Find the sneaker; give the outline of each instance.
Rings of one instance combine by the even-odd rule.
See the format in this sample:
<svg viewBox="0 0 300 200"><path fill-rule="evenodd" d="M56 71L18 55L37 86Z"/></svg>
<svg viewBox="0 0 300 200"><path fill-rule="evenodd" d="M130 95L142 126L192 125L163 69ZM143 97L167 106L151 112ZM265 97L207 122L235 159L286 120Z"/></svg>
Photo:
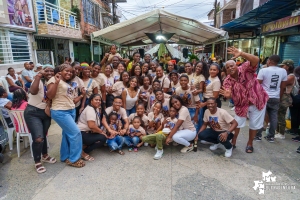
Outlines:
<svg viewBox="0 0 300 200"><path fill-rule="evenodd" d="M185 153L193 151L194 147L192 146L194 145L185 147L182 149L181 150L182 153Z"/></svg>
<svg viewBox="0 0 300 200"><path fill-rule="evenodd" d="M131 147L129 147L128 151L131 152L133 151L133 148Z"/></svg>
<svg viewBox="0 0 300 200"><path fill-rule="evenodd" d="M300 142L300 137L299 136L291 139L293 140L291 141Z"/></svg>
<svg viewBox="0 0 300 200"><path fill-rule="evenodd" d="M285 139L285 135L283 135L279 133L274 135L276 136L273 138L278 139Z"/></svg>
<svg viewBox="0 0 300 200"><path fill-rule="evenodd" d="M157 150L156 154L154 155L153 159L157 160L161 159L163 154L163 150Z"/></svg>
<svg viewBox="0 0 300 200"><path fill-rule="evenodd" d="M213 143L205 141L206 140L203 140L199 141L203 144L213 144Z"/></svg>
<svg viewBox="0 0 300 200"><path fill-rule="evenodd" d="M235 107L233 107L229 110L234 111L235 111Z"/></svg>
<svg viewBox="0 0 300 200"><path fill-rule="evenodd" d="M174 146L178 146L179 144L178 143L173 141L172 144Z"/></svg>
<svg viewBox="0 0 300 200"><path fill-rule="evenodd" d="M134 152L138 152L138 148L136 146L134 149Z"/></svg>
<svg viewBox="0 0 300 200"><path fill-rule="evenodd" d="M144 145L146 148L148 145L148 143L145 142Z"/></svg>
<svg viewBox="0 0 300 200"><path fill-rule="evenodd" d="M274 143L274 138L272 137L266 136L264 137L268 142L273 143Z"/></svg>
<svg viewBox="0 0 300 200"><path fill-rule="evenodd" d="M261 137L257 136L255 136L254 140L257 141L261 141L263 139Z"/></svg>
<svg viewBox="0 0 300 200"><path fill-rule="evenodd" d="M227 158L231 157L232 153L233 147L230 149L226 149L225 153L225 157L229 157Z"/></svg>
<svg viewBox="0 0 300 200"><path fill-rule="evenodd" d="M296 152L299 153L300 153L300 145Z"/></svg>
<svg viewBox="0 0 300 200"><path fill-rule="evenodd" d="M215 150L221 147L221 145L219 142L218 144L214 144L210 146L210 150L214 151Z"/></svg>

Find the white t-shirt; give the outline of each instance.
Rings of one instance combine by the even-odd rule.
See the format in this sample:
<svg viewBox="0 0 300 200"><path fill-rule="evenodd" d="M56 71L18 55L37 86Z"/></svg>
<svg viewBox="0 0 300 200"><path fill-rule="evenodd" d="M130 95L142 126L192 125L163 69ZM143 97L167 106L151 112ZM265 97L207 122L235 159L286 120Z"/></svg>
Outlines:
<svg viewBox="0 0 300 200"><path fill-rule="evenodd" d="M210 127L216 131L226 131L230 128L230 124L234 119L226 110L219 108L217 108L217 112L215 114L211 114L210 110L208 109L205 111L203 120L204 122L208 122Z"/></svg>
<svg viewBox="0 0 300 200"><path fill-rule="evenodd" d="M275 66L269 66L271 67L264 68L260 70L258 75L257 78L258 80L262 80L262 86L269 96L269 98L274 98L279 99L280 97L280 86L282 81L287 81L287 71L282 68Z"/></svg>
<svg viewBox="0 0 300 200"><path fill-rule="evenodd" d="M101 114L98 108L96 113L95 111L96 110L92 107L88 105L83 111L80 116L78 120L78 125L77 125L81 132L82 131L91 131L91 130L88 125L88 121L94 121L99 128L100 125L100 116L96 116Z"/></svg>
<svg viewBox="0 0 300 200"><path fill-rule="evenodd" d="M25 84L28 82L25 78L25 76L27 76L32 80L34 76L34 74L33 70L29 70L26 69L22 70L22 71L21 75L22 73L22 78Z"/></svg>

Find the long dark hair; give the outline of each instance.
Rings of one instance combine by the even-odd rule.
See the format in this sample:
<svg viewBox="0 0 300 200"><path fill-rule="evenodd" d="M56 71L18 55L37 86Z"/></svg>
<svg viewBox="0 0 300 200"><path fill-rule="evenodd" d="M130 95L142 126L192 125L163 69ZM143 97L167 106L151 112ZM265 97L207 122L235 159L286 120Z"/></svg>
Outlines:
<svg viewBox="0 0 300 200"><path fill-rule="evenodd" d="M222 79L221 74L221 70L218 64L217 63L213 63L209 66L211 67L212 66L216 66L219 71L219 74L218 72L217 76L219 79L221 83L221 86L223 82Z"/></svg>
<svg viewBox="0 0 300 200"><path fill-rule="evenodd" d="M195 67L199 64L201 63L202 65L202 69L201 73L205 78L205 80L209 80L208 79L210 75L209 74L209 69L206 62L200 61L196 63L195 66Z"/></svg>
<svg viewBox="0 0 300 200"><path fill-rule="evenodd" d="M23 101L27 101L27 97L26 92L22 89L18 89L14 91L13 94L12 107L18 109L21 105Z"/></svg>
<svg viewBox="0 0 300 200"><path fill-rule="evenodd" d="M174 99L178 100L181 104L181 106L184 106L184 103L182 99L179 95L172 95L169 102L169 106L170 108L173 107L172 102L173 98ZM177 108L176 110L178 111Z"/></svg>
<svg viewBox="0 0 300 200"><path fill-rule="evenodd" d="M92 94L89 99L88 101L88 105L93 108L94 108L95 113L96 115L96 119L99 125L101 124L102 116L104 108L101 96L100 94ZM97 109L92 106L91 101L96 97L100 97L101 104L100 113L98 113Z"/></svg>
<svg viewBox="0 0 300 200"><path fill-rule="evenodd" d="M130 86L130 82L134 79L136 79L137 83L136 87L134 89L136 92L139 88L139 81L138 77L134 76L131 76L127 85L127 88L131 87Z"/></svg>
<svg viewBox="0 0 300 200"><path fill-rule="evenodd" d="M125 72L124 70L120 75L120 79L119 80L123 82L123 78L122 78L124 73L127 73L129 75L127 76L131 76L129 74L126 70L125 68Z"/></svg>

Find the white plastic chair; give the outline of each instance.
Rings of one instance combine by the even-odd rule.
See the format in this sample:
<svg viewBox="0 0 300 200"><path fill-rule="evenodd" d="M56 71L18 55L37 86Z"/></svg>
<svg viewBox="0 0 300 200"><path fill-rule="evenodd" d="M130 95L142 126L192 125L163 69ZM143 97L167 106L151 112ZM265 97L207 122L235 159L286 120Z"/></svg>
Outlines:
<svg viewBox="0 0 300 200"><path fill-rule="evenodd" d="M22 110L11 110L9 112L11 119L13 122L16 131L16 129L17 125L18 127L18 131L15 132L17 133L17 149L18 157L20 157L20 138L22 135L25 147L26 148L27 146L27 142L24 137L28 137L29 141L30 148L31 152L31 156L33 157L32 146L32 137L30 132L25 121L24 115L24 111ZM16 121L16 125L15 123Z"/></svg>
<svg viewBox="0 0 300 200"><path fill-rule="evenodd" d="M7 111L5 112L9 113L9 110L2 106L0 106L0 119L3 125L4 129L6 132L8 136L9 140L8 143L9 141L9 149L12 150L13 150L13 135L15 128L13 127L14 128L9 128L5 119L4 118L2 110Z"/></svg>

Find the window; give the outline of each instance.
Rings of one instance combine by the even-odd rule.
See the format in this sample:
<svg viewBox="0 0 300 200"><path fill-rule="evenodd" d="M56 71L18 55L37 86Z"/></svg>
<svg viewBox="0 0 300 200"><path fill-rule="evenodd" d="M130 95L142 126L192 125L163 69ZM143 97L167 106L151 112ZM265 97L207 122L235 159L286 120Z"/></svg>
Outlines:
<svg viewBox="0 0 300 200"><path fill-rule="evenodd" d="M101 26L102 22L100 21L101 9L99 5L89 0L83 0L84 14L84 22L88 23L99 28L101 28Z"/></svg>
<svg viewBox="0 0 300 200"><path fill-rule="evenodd" d="M5 30L0 30L0 64L18 63L23 62L30 61L31 59L31 51L29 41L29 39L26 33L22 33Z"/></svg>

